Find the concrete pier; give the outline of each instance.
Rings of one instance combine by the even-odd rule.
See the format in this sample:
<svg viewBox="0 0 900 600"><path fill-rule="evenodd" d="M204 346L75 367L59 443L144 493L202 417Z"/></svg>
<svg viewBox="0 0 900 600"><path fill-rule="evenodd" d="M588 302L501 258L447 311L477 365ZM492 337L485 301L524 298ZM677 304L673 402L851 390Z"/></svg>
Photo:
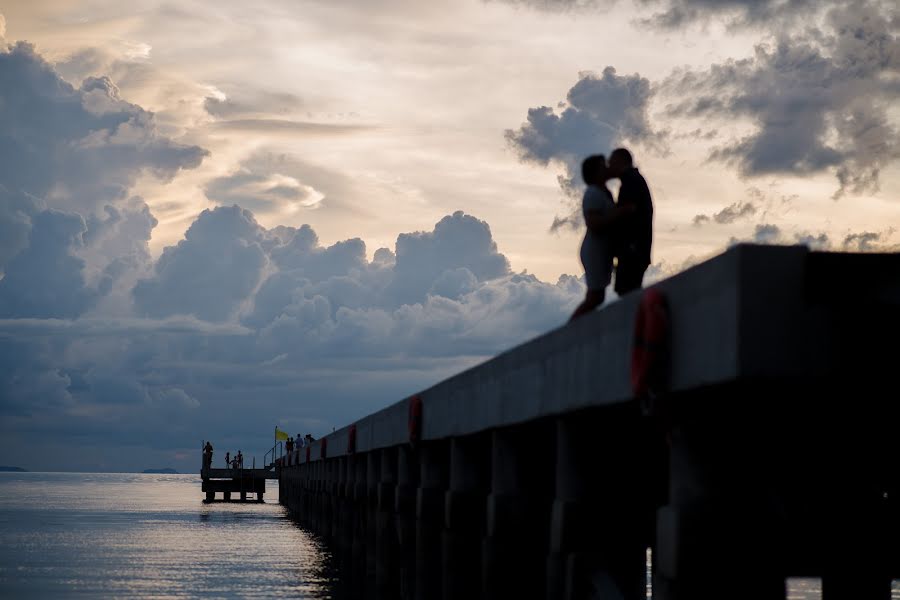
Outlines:
<svg viewBox="0 0 900 600"><path fill-rule="evenodd" d="M279 465L281 500L305 526L325 536L336 555L349 598L612 598L629 600L646 597L648 549L652 549L654 599L785 599L785 579L794 576L822 577L825 599L888 600L892 578L900 577L900 490L898 404L894 390L900 337L900 256L815 253L800 247L740 246L654 286L668 306L663 339L652 339L653 385L639 385L646 338L636 339L635 325L644 295L635 293L574 324L551 332L332 433ZM849 288L838 284L846 276L854 282Z"/></svg>
<svg viewBox="0 0 900 600"><path fill-rule="evenodd" d="M216 500L216 494L221 493L223 501L231 501L232 494L236 494L243 503L248 500L248 494L253 494L257 502L263 502L266 489L266 480L278 478L273 465L271 469L211 468L204 464L201 469L202 491L205 495L205 502L212 502Z"/></svg>

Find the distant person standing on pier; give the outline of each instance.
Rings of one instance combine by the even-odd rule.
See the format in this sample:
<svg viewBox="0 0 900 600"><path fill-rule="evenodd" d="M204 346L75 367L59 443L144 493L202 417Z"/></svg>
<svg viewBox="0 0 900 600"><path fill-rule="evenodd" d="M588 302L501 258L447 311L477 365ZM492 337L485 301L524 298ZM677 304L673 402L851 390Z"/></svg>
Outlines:
<svg viewBox="0 0 900 600"><path fill-rule="evenodd" d="M294 441L293 437L289 437L285 443L286 448L286 452L289 454L293 452L294 446Z"/></svg>
<svg viewBox="0 0 900 600"><path fill-rule="evenodd" d="M620 296L641 288L645 271L649 267L651 259L653 206L649 188L644 178L634 166L631 153L623 148L618 148L610 155L609 170L612 177L620 179L621 185L616 206L623 211L622 218L615 226L615 252L617 260L614 290Z"/></svg>
<svg viewBox="0 0 900 600"><path fill-rule="evenodd" d="M231 466L230 451L227 451L225 457L226 465L226 469L227 468Z"/></svg>
<svg viewBox="0 0 900 600"><path fill-rule="evenodd" d="M302 448L305 446L305 442L302 436L298 433L296 437L296 444L298 448Z"/></svg>
<svg viewBox="0 0 900 600"><path fill-rule="evenodd" d="M580 256L585 272L585 278L588 288L584 299L571 316L570 321L574 320L593 310L602 304L605 298L605 291L611 280L613 265L613 232L611 228L622 217L605 183L611 178L604 155L591 155L582 162L582 177L587 186L583 198L582 205L583 215L587 228L580 252Z"/></svg>
<svg viewBox="0 0 900 600"><path fill-rule="evenodd" d="M241 450L239 450L237 455L236 458L236 464L238 468L243 468L243 456Z"/></svg>
<svg viewBox="0 0 900 600"><path fill-rule="evenodd" d="M210 468L212 464L213 447L209 441L207 441L204 447L204 465L206 468Z"/></svg>

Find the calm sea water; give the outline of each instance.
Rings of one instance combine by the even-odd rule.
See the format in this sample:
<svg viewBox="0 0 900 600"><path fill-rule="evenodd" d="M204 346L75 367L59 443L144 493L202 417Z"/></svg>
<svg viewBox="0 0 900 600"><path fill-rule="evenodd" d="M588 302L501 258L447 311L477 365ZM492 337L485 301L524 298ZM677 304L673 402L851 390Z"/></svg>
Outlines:
<svg viewBox="0 0 900 600"><path fill-rule="evenodd" d="M67 598L71 597L170 598L186 597L301 598L329 598L334 575L329 555L319 542L294 524L277 502L277 485L269 485L266 504L202 503L198 475L26 473L0 473L0 598ZM821 587L817 579L790 580L788 600L815 600L821 598ZM900 584L895 582L892 598L900 600Z"/></svg>
<svg viewBox="0 0 900 600"><path fill-rule="evenodd" d="M202 503L199 475L0 473L0 598L66 598L70 597L171 598L183 597L306 598L328 598L329 558L317 541L294 524L277 503L277 486L270 482L265 504Z"/></svg>

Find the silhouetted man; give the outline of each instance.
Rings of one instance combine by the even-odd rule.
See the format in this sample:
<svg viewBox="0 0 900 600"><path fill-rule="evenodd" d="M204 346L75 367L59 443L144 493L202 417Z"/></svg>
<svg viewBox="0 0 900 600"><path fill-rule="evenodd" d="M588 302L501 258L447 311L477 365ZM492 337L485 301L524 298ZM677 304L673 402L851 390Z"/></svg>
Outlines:
<svg viewBox="0 0 900 600"><path fill-rule="evenodd" d="M623 148L613 150L609 160L609 170L614 177L619 177L621 184L617 202L617 206L628 211L616 225L616 248L617 264L614 290L621 296L642 287L644 273L650 264L652 238L653 205L649 189L644 178L633 165L633 160L629 151Z"/></svg>
<svg viewBox="0 0 900 600"><path fill-rule="evenodd" d="M206 468L210 468L212 464L213 448L212 444L208 441L207 441L204 448L204 463Z"/></svg>

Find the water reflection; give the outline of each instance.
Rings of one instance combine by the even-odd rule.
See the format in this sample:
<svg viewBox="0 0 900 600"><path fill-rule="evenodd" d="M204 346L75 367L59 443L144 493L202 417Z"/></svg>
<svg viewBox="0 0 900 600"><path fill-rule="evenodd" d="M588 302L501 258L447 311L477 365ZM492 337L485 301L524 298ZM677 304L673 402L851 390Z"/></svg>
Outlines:
<svg viewBox="0 0 900 600"><path fill-rule="evenodd" d="M331 596L329 558L319 542L292 523L274 496L263 503L203 505L198 476L107 474L0 474L0 596L21 598L85 596L90 597L261 597L322 598Z"/></svg>

